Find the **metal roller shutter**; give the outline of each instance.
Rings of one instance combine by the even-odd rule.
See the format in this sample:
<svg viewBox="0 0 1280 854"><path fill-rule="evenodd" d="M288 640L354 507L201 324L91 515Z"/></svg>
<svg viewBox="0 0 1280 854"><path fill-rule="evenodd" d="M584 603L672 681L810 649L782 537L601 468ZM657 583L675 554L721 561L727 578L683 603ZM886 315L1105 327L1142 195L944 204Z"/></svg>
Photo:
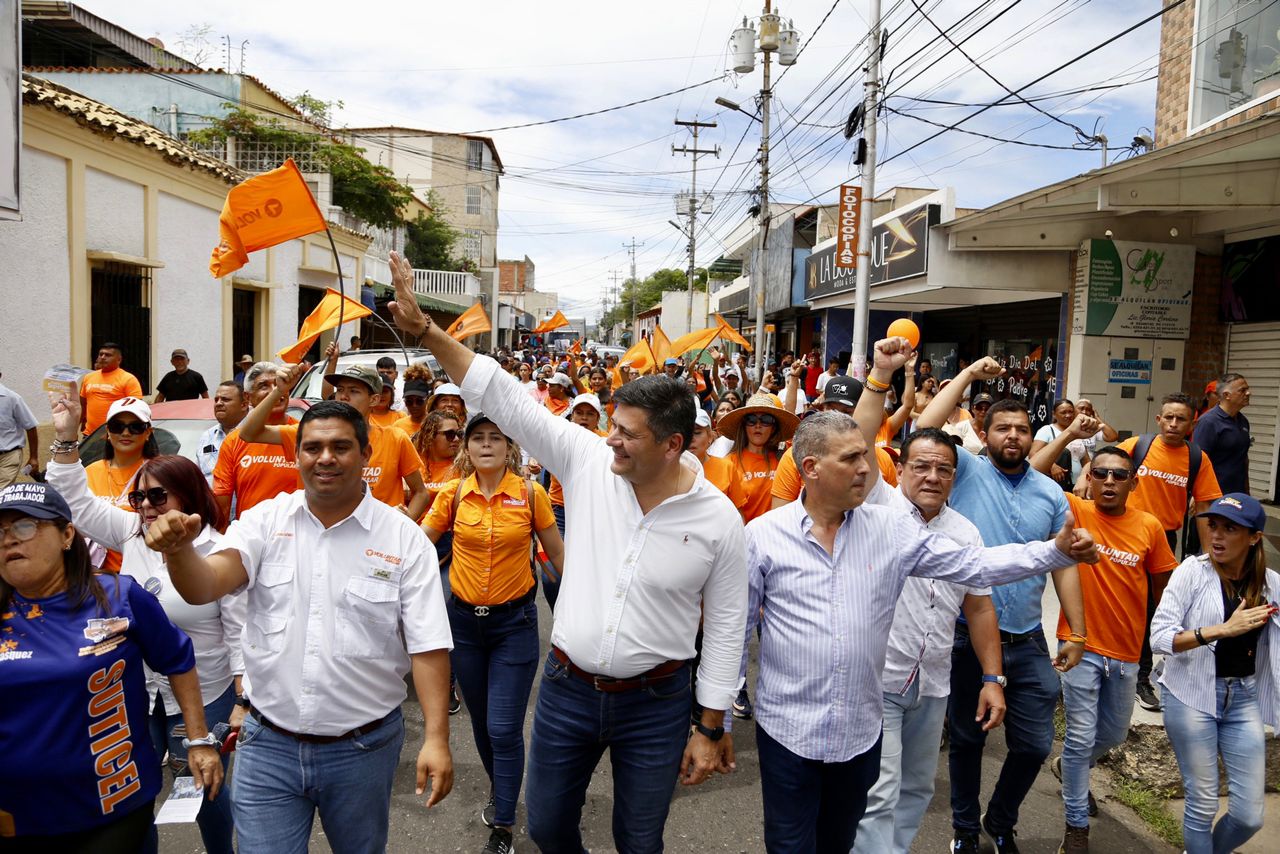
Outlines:
<svg viewBox="0 0 1280 854"><path fill-rule="evenodd" d="M1250 404L1243 414L1248 416L1253 443L1249 453L1250 490L1252 495L1262 500L1274 500L1276 490L1277 422L1280 412L1280 323L1257 323L1253 324L1232 324L1229 328L1227 355L1227 371L1241 374L1248 380L1251 392Z"/></svg>

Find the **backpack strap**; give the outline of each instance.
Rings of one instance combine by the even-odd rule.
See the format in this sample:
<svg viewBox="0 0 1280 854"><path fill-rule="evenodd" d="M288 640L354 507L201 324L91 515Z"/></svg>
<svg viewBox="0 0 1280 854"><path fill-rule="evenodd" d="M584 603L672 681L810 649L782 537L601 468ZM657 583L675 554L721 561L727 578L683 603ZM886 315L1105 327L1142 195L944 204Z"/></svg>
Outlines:
<svg viewBox="0 0 1280 854"><path fill-rule="evenodd" d="M1194 486L1200 469L1203 457L1203 450L1193 441L1188 439L1186 443L1188 447L1189 457L1189 466L1188 481L1186 491L1188 499L1193 495Z"/></svg>
<svg viewBox="0 0 1280 854"><path fill-rule="evenodd" d="M1135 473L1142 463L1148 453L1157 434L1151 433L1146 433L1139 436L1132 455L1133 464Z"/></svg>

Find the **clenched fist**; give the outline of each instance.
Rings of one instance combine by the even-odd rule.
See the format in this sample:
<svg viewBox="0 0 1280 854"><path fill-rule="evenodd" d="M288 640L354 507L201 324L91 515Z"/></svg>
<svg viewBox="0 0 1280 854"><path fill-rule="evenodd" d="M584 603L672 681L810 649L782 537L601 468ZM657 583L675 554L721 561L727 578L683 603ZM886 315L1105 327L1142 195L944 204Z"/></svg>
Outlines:
<svg viewBox="0 0 1280 854"><path fill-rule="evenodd" d="M171 554L188 545L196 538L204 527L204 523L198 514L187 514L177 510L170 510L157 518L148 526L144 535L146 545L153 550L166 554Z"/></svg>

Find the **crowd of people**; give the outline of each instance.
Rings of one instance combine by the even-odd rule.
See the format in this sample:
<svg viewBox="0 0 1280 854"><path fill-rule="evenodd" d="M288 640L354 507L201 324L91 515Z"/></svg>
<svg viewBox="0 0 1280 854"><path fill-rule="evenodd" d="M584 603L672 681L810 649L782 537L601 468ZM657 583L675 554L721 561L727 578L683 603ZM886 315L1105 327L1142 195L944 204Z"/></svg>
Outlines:
<svg viewBox="0 0 1280 854"><path fill-rule="evenodd" d="M1064 853L1089 851L1090 768L1126 736L1135 701L1162 714L1187 788L1183 833L1190 853L1233 851L1262 825L1263 727L1280 719L1280 577L1264 562L1262 506L1247 494L1248 381L1231 373L1216 382L1217 405L1201 412L1186 395L1164 398L1154 432L1122 440L1087 400L1060 400L1039 432L1022 403L989 394L1003 368L985 357L940 382L905 338L878 340L864 382L812 354L752 369L745 356L708 347L706 359L671 357L647 375L612 356L535 349L479 356L434 325L411 297L409 265L393 256L396 325L434 354L446 377L388 359L339 365L336 345L325 350L322 396L295 421L285 405L307 366L240 359L236 377L210 388L178 349L154 400L212 397L215 423L199 440L195 461L158 450L150 408L116 345L105 344L78 395L51 395L52 456L43 481L0 485L0 851L155 851L159 840L151 820L165 765L204 787L198 826L207 851L304 851L317 813L333 851L380 851L387 845L393 773L406 736L400 709L410 684L424 713L415 791L433 806L453 788L448 717L465 705L490 794L476 806L489 833L484 852L514 851L517 804L524 798L530 840L543 852L582 852L581 817L588 786L606 749L613 765L613 840L620 852L660 852L674 781L690 787L736 769L733 722L753 719L769 852L908 852L934 792L940 738L947 740L954 852L1016 852L1020 807L1053 749L1055 709L1062 698L1067 734L1051 769L1062 781ZM0 434L38 467L32 411L0 385ZM984 746L999 726L1008 746L994 790L982 798ZM106 424L105 459L82 466L81 439ZM537 589L552 608L551 649L541 656ZM1056 626L1045 627L1041 601L1051 578L1061 607ZM1228 810L1216 823L1219 756L1227 770ZM748 661L758 644L758 679L748 687ZM1156 685L1151 654L1165 656Z"/></svg>

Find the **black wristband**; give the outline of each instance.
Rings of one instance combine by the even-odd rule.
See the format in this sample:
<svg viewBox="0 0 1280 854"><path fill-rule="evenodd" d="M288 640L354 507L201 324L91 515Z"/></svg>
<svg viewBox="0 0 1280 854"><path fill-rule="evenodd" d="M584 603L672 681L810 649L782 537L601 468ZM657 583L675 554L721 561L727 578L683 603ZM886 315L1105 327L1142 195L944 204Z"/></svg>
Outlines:
<svg viewBox="0 0 1280 854"><path fill-rule="evenodd" d="M1201 628L1194 628L1194 633L1196 638L1200 645L1204 646L1210 643L1203 636Z"/></svg>

